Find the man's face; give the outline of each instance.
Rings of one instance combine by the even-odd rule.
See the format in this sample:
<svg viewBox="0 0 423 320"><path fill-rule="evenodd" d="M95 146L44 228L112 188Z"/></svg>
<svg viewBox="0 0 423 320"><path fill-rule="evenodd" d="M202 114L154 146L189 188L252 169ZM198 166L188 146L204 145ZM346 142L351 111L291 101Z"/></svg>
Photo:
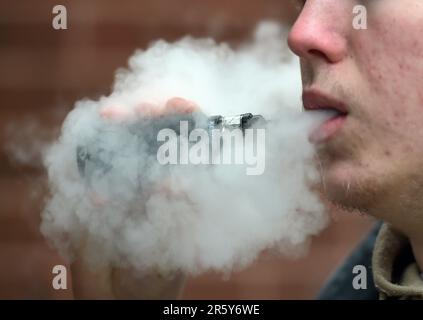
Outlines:
<svg viewBox="0 0 423 320"><path fill-rule="evenodd" d="M305 108L335 108L342 109L341 115L325 124L315 132L313 138L318 148L318 156L321 166L325 191L330 200L344 206L360 209L381 217L400 228L409 229L417 220L422 226L423 206L423 0L370 0L366 1L348 0L307 0L302 2L302 10L289 35L289 46L301 59ZM367 10L367 29L357 31L353 26L355 5L363 5ZM400 216L405 210L421 209L422 214L414 217Z"/></svg>

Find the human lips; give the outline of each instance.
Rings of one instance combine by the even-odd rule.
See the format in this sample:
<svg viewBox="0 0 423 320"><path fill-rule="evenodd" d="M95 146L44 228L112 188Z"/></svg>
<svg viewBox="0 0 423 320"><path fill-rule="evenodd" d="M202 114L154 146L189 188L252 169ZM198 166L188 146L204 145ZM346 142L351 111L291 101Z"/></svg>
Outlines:
<svg viewBox="0 0 423 320"><path fill-rule="evenodd" d="M337 134L344 125L347 119L348 111L345 104L335 98L314 89L315 90L304 90L303 95L303 103L305 111L329 111L333 113L331 117L325 121L309 134L309 139L311 143L318 144L326 142Z"/></svg>

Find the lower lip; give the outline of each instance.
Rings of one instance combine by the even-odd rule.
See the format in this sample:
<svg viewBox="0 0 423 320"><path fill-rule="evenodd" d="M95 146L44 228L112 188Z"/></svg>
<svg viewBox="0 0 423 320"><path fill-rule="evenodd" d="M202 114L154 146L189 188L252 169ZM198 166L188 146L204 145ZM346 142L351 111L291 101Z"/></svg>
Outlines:
<svg viewBox="0 0 423 320"><path fill-rule="evenodd" d="M342 127L344 125L348 115L339 115L334 117L333 117L326 121L316 129L309 134L309 141L314 144L318 144L326 142L336 134Z"/></svg>

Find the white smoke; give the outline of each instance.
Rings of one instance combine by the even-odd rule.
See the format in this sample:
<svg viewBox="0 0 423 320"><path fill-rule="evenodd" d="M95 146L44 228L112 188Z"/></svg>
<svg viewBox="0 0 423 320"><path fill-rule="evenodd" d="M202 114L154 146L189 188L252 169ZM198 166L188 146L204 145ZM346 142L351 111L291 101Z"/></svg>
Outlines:
<svg viewBox="0 0 423 320"><path fill-rule="evenodd" d="M278 248L283 254L296 255L304 252L311 236L320 232L327 225L327 216L318 198L308 187L318 178L312 163L313 149L307 140L307 134L320 119L302 114L300 106L300 74L297 61L288 51L286 44L286 31L275 23L262 23L257 29L253 40L237 49L206 39L185 38L175 43L158 41L144 51L138 51L129 59L129 69L118 71L112 94L97 101L87 100L79 101L64 122L60 138L49 149L45 156L45 164L48 171L51 195L42 214L42 232L63 252L71 256L77 248L85 247L85 258L94 265L105 263L140 270L154 268L164 271L178 270L193 274L197 274L211 269L226 272L249 265L263 249ZM136 138L125 126L115 124L101 118L98 113L103 107L114 106L131 110L141 103L151 103L159 106L176 96L195 101L207 115L231 115L249 112L263 115L272 121L266 133L266 170L261 176L246 176L243 166L161 166L140 148ZM95 191L88 187L78 171L76 148L96 138L109 149L118 151L118 155L111 160L113 168L105 177L95 177ZM144 187L140 191L140 178Z"/></svg>

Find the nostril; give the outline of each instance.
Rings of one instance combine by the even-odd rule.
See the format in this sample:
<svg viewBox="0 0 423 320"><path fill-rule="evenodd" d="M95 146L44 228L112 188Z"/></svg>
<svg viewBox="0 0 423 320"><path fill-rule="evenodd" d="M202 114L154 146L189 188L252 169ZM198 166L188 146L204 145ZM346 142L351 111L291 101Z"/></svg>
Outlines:
<svg viewBox="0 0 423 320"><path fill-rule="evenodd" d="M316 49L312 49L308 51L308 54L314 56L314 57L318 57L327 61L330 62L328 57L321 51Z"/></svg>
<svg viewBox="0 0 423 320"><path fill-rule="evenodd" d="M324 23L315 17L305 15L303 11L303 16L296 21L288 36L288 44L292 52L301 58L308 59L316 59L324 61L328 63L336 63L341 61L347 54L347 40L345 37L345 33L340 30L332 28L331 25Z"/></svg>

